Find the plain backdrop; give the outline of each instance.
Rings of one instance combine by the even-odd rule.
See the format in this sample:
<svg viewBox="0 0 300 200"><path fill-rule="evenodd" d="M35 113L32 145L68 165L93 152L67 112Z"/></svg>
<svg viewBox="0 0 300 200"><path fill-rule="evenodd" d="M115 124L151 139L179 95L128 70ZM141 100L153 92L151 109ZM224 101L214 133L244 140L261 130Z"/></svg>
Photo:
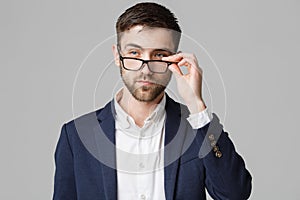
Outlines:
<svg viewBox="0 0 300 200"><path fill-rule="evenodd" d="M121 84L118 70L112 62L111 46L114 42L114 27L118 16L136 1L64 0L0 0L0 82L1 94L0 115L1 127L0 154L1 158L0 185L0 199L11 200L21 199L32 200L51 199L53 191L54 159L54 152L62 124L71 120L75 117L101 107L112 98L114 93ZM184 34L181 47L186 51L195 52L204 71L204 95L211 110L219 115L226 131L234 142L237 150L244 158L247 166L253 177L253 191L250 199L258 200L265 199L279 200L286 199L296 199L300 197L299 182L299 129L300 97L299 93L300 43L300 3L296 0L250 0L244 1L236 0L218 1L167 0L159 2L172 10L178 18ZM176 96L176 89L169 89L170 93Z"/></svg>

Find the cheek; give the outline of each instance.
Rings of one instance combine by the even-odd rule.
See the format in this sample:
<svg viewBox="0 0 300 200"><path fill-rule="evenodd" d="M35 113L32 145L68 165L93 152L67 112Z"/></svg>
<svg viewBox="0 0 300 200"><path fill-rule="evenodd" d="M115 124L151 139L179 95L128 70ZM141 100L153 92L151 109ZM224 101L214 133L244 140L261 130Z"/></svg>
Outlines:
<svg viewBox="0 0 300 200"><path fill-rule="evenodd" d="M172 76L171 72L167 72L166 74L161 75L158 77L156 79L158 83L164 86L167 86L171 78L171 74Z"/></svg>
<svg viewBox="0 0 300 200"><path fill-rule="evenodd" d="M168 81L171 79L172 73L171 71L167 71L166 74L163 74L162 77L163 80Z"/></svg>
<svg viewBox="0 0 300 200"><path fill-rule="evenodd" d="M129 83L133 83L135 78L135 76L134 72L127 71L122 68L120 68L120 71L121 75L126 82Z"/></svg>

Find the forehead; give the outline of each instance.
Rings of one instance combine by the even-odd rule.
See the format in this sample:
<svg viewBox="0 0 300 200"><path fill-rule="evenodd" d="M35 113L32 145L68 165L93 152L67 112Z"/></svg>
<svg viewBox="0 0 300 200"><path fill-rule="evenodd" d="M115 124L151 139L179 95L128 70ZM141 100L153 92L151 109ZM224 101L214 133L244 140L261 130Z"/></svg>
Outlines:
<svg viewBox="0 0 300 200"><path fill-rule="evenodd" d="M128 30L120 34L120 41L121 48L123 48L129 44L136 44L136 45L141 47L144 49L166 49L171 51L175 51L174 32L175 31L163 28L158 28L146 27L140 25L136 26L135 26Z"/></svg>

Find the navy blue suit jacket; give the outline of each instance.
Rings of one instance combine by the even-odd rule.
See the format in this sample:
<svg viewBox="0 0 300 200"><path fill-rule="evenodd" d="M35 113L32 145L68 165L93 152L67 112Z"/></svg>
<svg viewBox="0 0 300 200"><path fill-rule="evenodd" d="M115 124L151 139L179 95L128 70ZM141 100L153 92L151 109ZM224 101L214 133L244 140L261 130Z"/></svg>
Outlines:
<svg viewBox="0 0 300 200"><path fill-rule="evenodd" d="M227 200L239 200L248 199L251 191L251 176L245 167L245 163L241 157L235 150L234 146L228 136L228 133L224 132L216 115L214 115L213 120L204 127L194 131L186 119L189 113L186 107L174 101L167 96L166 106L165 143L165 147L169 144L170 149L165 151L165 160L169 161L177 155L178 159L175 159L172 163L168 163L164 170L164 178L165 194L166 200L180 199L195 200L202 200L206 199L205 188L214 199ZM115 133L114 106L112 100L105 107L90 113L84 115L63 125L55 153L55 160L56 166L55 175L53 200L117 200L117 172L115 168ZM206 133L214 135L217 140L217 146L222 153L221 157L216 156L212 150L206 154L204 149L211 149L209 140Z"/></svg>

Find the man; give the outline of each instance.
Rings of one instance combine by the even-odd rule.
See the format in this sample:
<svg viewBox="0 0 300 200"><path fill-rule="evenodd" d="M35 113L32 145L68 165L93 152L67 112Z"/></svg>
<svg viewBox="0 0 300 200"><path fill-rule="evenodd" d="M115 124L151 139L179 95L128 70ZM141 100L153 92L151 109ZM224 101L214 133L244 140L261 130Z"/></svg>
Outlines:
<svg viewBox="0 0 300 200"><path fill-rule="evenodd" d="M220 199L241 200L249 197L251 190L251 176L245 167L244 161L237 153L227 133L223 131L216 115L212 117L206 107L201 93L202 81L202 72L194 55L189 53L177 52L181 30L174 15L167 8L155 3L139 3L125 11L119 18L116 25L117 35L117 44L113 46L113 52L115 63L120 69L120 73L125 86L115 94L115 98L103 108L91 113L82 116L63 125L55 154L56 167L53 199L58 200L78 199L85 200L108 199L112 200L155 199L190 199L206 199L205 188L214 199ZM175 77L179 93L184 101L185 105L180 104L171 99L164 91L173 73ZM186 66L188 73L181 73L180 66Z"/></svg>

